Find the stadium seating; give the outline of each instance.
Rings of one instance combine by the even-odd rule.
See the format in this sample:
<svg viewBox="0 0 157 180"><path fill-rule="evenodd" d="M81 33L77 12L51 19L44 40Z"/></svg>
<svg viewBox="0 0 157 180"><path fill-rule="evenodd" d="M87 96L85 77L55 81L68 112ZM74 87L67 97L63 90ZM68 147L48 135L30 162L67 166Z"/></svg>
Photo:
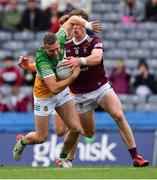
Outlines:
<svg viewBox="0 0 157 180"><path fill-rule="evenodd" d="M17 41L21 40L22 41L30 41L31 39L31 42L34 38L34 33L26 31L22 31L24 32L15 32L13 36L13 39Z"/></svg>
<svg viewBox="0 0 157 180"><path fill-rule="evenodd" d="M131 72L133 76L136 74L136 69L140 58L146 58L150 69L150 72L157 73L157 50L156 52L157 44L157 24L152 22L142 22L138 24L124 24L120 23L119 8L120 0L92 0L92 7L91 11L90 18L96 20L100 20L103 24L103 28L102 37L104 41L103 44L105 48L104 59L105 59L104 64L106 71L110 72L114 65L115 60L119 58L123 58L125 66ZM17 60L20 55L26 55L30 52L35 52L38 47L40 47L45 32L38 32L34 33L26 31L22 32L12 32L0 31L0 66L2 67L3 64L2 61L5 57L13 55ZM136 110L140 110L141 106L139 105L146 106L144 109L150 111L150 108L155 108L154 104L156 103L156 99L151 95L148 99L134 96L135 95L121 95L120 98L122 101L124 110L129 111ZM21 12L26 6L27 0L19 1L19 8ZM5 11L5 8L0 7L0 11Z"/></svg>

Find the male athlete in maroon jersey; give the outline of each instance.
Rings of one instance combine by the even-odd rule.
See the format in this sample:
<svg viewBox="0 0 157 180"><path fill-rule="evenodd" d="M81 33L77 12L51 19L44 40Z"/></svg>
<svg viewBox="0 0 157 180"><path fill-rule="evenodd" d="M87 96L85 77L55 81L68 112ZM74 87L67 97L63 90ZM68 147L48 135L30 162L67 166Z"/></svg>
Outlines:
<svg viewBox="0 0 157 180"><path fill-rule="evenodd" d="M87 93L93 91L97 89L103 85L108 82L108 78L106 77L106 73L104 69L103 63L103 59L102 59L100 64L99 64L95 66L86 66L82 65L81 68L81 72L78 78L69 86L71 91L75 94L82 93ZM67 57L73 56L74 57L86 57L91 55L91 51L94 49L102 49L103 51L103 45L101 39L97 37L90 37L87 35L86 34L84 41L79 44L76 43L74 38L66 43L66 53Z"/></svg>
<svg viewBox="0 0 157 180"><path fill-rule="evenodd" d="M68 60L63 62L64 65L72 68L77 66L81 66L81 71L79 75L75 81L70 85L70 89L74 94L74 98L78 113L79 113L81 125L84 132L84 135L88 137L92 137L95 131L94 112L95 108L99 105L107 112L112 116L119 128L121 136L125 144L128 149L133 160L133 165L137 167L148 166L149 162L142 157L138 155L135 140L131 129L123 113L123 112L120 100L111 87L106 76L103 64L103 46L100 38L94 37L89 37L86 32L86 29L76 25L73 28L73 35L74 35L73 39L66 43L66 53ZM75 14L81 16L86 19L88 18L82 10L74 10L69 14L71 15ZM70 56L77 57L72 59L71 60Z"/></svg>

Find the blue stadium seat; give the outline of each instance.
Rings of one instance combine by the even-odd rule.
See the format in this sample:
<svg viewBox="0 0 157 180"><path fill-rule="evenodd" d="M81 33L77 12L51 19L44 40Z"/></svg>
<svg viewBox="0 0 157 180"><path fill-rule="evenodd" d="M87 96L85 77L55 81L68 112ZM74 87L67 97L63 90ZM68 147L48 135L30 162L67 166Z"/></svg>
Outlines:
<svg viewBox="0 0 157 180"><path fill-rule="evenodd" d="M129 59L130 58L136 58L134 59L138 58L136 59L143 58L150 58L151 56L151 51L150 51L147 49L135 49L128 52Z"/></svg>
<svg viewBox="0 0 157 180"><path fill-rule="evenodd" d="M30 96L33 92L33 87L29 86L21 86L21 88L20 89L23 94L28 95Z"/></svg>
<svg viewBox="0 0 157 180"><path fill-rule="evenodd" d="M153 103L157 105L157 95L151 95L150 97L149 95L148 101L149 103Z"/></svg>
<svg viewBox="0 0 157 180"><path fill-rule="evenodd" d="M42 44L42 41L30 41L25 44L25 48L28 50L36 51Z"/></svg>
<svg viewBox="0 0 157 180"><path fill-rule="evenodd" d="M21 41L19 40L24 41L31 41L29 40L33 41L34 39L34 33L26 31L22 31L24 32L15 32L13 36L14 41L15 40L18 40Z"/></svg>
<svg viewBox="0 0 157 180"><path fill-rule="evenodd" d="M135 110L135 106L133 104L127 103L122 103L123 112L124 110L125 112L128 111L134 111Z"/></svg>
<svg viewBox="0 0 157 180"><path fill-rule="evenodd" d="M149 36L148 32L144 31L132 31L128 32L128 34L126 36L127 39L136 40L145 40L149 38Z"/></svg>
<svg viewBox="0 0 157 180"><path fill-rule="evenodd" d="M102 21L107 22L114 22L115 23L120 21L120 17L119 14L111 12L109 13L107 13L101 16L101 21L104 22Z"/></svg>
<svg viewBox="0 0 157 180"><path fill-rule="evenodd" d="M157 34L156 30L155 30L151 32L149 36L151 38L149 39L156 40L157 40Z"/></svg>
<svg viewBox="0 0 157 180"><path fill-rule="evenodd" d="M93 20L100 20L101 18L101 14L100 13L96 13L92 12L90 15L90 19Z"/></svg>
<svg viewBox="0 0 157 180"><path fill-rule="evenodd" d="M116 48L116 43L113 41L105 41L104 39L103 45L105 49L107 48L108 49L112 49Z"/></svg>
<svg viewBox="0 0 157 180"><path fill-rule="evenodd" d="M141 31L145 30L143 31L149 31L156 30L157 28L157 24L152 22L146 22L144 23L139 23L137 27L138 30L143 30Z"/></svg>
<svg viewBox="0 0 157 180"><path fill-rule="evenodd" d="M156 112L157 110L157 104L152 103L148 103L146 104L139 104L136 106L136 110L140 112L140 111L143 112Z"/></svg>
<svg viewBox="0 0 157 180"><path fill-rule="evenodd" d="M152 53L152 58L153 58L157 59L157 50L153 50Z"/></svg>
<svg viewBox="0 0 157 180"><path fill-rule="evenodd" d="M103 32L107 33L106 32L114 31L115 27L115 24L113 23L102 23L103 27Z"/></svg>
<svg viewBox="0 0 157 180"><path fill-rule="evenodd" d="M114 11L113 6L111 3L98 3L94 5L92 9L93 12L99 12L99 13L103 12L104 13L109 12L113 12Z"/></svg>
<svg viewBox="0 0 157 180"><path fill-rule="evenodd" d="M126 40L122 40L124 41L120 41L118 44L118 48L125 48L129 49L138 48L139 46L139 45L138 41Z"/></svg>
<svg viewBox="0 0 157 180"><path fill-rule="evenodd" d="M128 31L132 31L136 30L136 25L134 24L129 23L131 24L127 24L117 23L115 26L116 31L117 30Z"/></svg>
<svg viewBox="0 0 157 180"><path fill-rule="evenodd" d="M105 69L112 69L114 66L115 61L110 59L105 59L104 61L104 65Z"/></svg>
<svg viewBox="0 0 157 180"><path fill-rule="evenodd" d="M13 54L14 58L18 60L20 56L28 56L26 55L30 52L26 50L21 50L19 51L14 51Z"/></svg>
<svg viewBox="0 0 157 180"><path fill-rule="evenodd" d="M141 48L155 49L157 49L157 41L155 40L145 40L141 42Z"/></svg>
<svg viewBox="0 0 157 180"><path fill-rule="evenodd" d="M155 71L157 68L157 59L147 59L147 62L150 68L153 68Z"/></svg>
<svg viewBox="0 0 157 180"><path fill-rule="evenodd" d="M127 103L136 105L134 104L145 104L146 100L146 98L142 96L134 95L120 94L122 95L118 95L122 103Z"/></svg>
<svg viewBox="0 0 157 180"><path fill-rule="evenodd" d="M3 49L15 51L17 50L21 50L24 49L24 44L22 42L18 41L8 41L6 42L2 45Z"/></svg>
<svg viewBox="0 0 157 180"><path fill-rule="evenodd" d="M125 59L124 62L125 66L130 69L136 69L138 64L138 59Z"/></svg>
<svg viewBox="0 0 157 180"><path fill-rule="evenodd" d="M47 32L37 32L35 38L37 41L42 41L42 40L44 36Z"/></svg>
<svg viewBox="0 0 157 180"><path fill-rule="evenodd" d="M12 52L7 50L0 50L0 62L2 60L7 56L12 56Z"/></svg>
<svg viewBox="0 0 157 180"><path fill-rule="evenodd" d="M12 34L13 33L9 32L0 31L0 41L5 41L13 39L12 38Z"/></svg>
<svg viewBox="0 0 157 180"><path fill-rule="evenodd" d="M109 40L107 39L112 40L123 40L125 37L125 32L121 31L111 31L109 32L104 34L104 39L106 39Z"/></svg>
<svg viewBox="0 0 157 180"><path fill-rule="evenodd" d="M10 95L11 93L11 87L7 85L3 85L2 87L1 85L1 93L2 93L4 97Z"/></svg>
<svg viewBox="0 0 157 180"><path fill-rule="evenodd" d="M116 59L119 58L127 58L127 52L125 50L121 49L115 49L111 50L108 50L105 54L105 58L111 59L112 58Z"/></svg>

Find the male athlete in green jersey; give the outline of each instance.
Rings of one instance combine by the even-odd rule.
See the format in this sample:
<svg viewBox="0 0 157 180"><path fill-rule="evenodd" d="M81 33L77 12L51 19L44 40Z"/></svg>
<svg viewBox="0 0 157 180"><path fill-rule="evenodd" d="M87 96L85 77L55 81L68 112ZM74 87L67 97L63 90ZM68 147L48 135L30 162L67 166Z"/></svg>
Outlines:
<svg viewBox="0 0 157 180"><path fill-rule="evenodd" d="M34 103L35 125L35 131L29 133L16 142L13 152L14 159L19 160L24 149L26 145L31 144L37 144L45 142L48 136L49 124L49 117L53 109L55 109L63 120L67 127L68 127L69 131L65 139L64 138L64 143L61 154L60 158L65 158L70 150L73 146L77 140L80 132L79 118L76 111L72 98L69 94L68 89L65 88L74 81L77 77L79 73L80 69L76 68L72 70L72 75L68 78L64 80L58 81L55 75L54 69L59 62L64 59L64 44L67 36L70 32L74 24L93 29L94 31L98 32L101 30L101 26L98 22L94 22L90 23L83 19L77 16L71 16L69 20L64 23L59 31L56 35L50 33L45 36L43 40L43 47L38 50L36 57L36 62L37 74L34 87Z"/></svg>

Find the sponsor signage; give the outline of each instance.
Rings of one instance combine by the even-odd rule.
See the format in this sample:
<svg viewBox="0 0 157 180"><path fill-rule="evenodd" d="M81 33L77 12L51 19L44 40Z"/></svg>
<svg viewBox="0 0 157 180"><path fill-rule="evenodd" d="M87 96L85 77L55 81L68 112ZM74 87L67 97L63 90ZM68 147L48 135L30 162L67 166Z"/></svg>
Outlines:
<svg viewBox="0 0 157 180"><path fill-rule="evenodd" d="M98 131L93 138L89 139L88 138L80 137L80 141L78 147L74 163L76 165L131 165L132 163L129 153L127 149L124 145L118 132L110 130L105 132L101 131ZM8 166L12 166L14 165L19 166L23 165L24 166L53 166L56 158L58 157L62 146L63 138L57 137L54 133L50 133L48 141L42 144L38 145L31 146L27 146L20 161L15 161L12 156L12 152L16 137L17 133L10 133L4 132L0 134L1 139L0 142L0 163ZM135 131L135 135L138 147L138 150L142 156L143 156L151 162L152 162L153 151L154 147L154 131Z"/></svg>

